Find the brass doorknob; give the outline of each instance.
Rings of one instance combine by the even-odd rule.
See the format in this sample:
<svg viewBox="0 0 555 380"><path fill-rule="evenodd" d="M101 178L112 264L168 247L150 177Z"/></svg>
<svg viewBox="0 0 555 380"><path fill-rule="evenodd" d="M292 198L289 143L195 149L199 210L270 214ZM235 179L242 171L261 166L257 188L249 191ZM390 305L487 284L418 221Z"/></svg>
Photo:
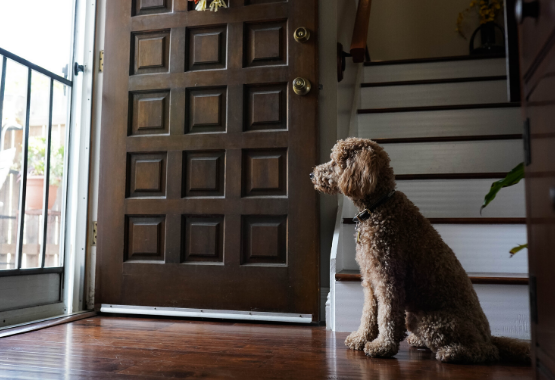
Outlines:
<svg viewBox="0 0 555 380"><path fill-rule="evenodd" d="M294 38L296 42L302 43L307 42L310 38L310 31L307 29L303 27L300 27L296 29L294 33Z"/></svg>
<svg viewBox="0 0 555 380"><path fill-rule="evenodd" d="M311 84L309 80L301 77L299 77L293 80L293 89L296 94L299 95L303 96L307 94L311 91Z"/></svg>

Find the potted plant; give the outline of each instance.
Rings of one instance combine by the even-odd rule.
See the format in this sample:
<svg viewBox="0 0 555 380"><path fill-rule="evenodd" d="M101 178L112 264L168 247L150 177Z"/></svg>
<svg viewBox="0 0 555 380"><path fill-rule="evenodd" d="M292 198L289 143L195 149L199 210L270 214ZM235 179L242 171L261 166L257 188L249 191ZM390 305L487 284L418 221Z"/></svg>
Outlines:
<svg viewBox="0 0 555 380"><path fill-rule="evenodd" d="M26 205L26 209L42 209L43 205L44 185L45 178L46 154L46 137L30 137L29 141L28 154L27 186ZM57 191L63 177L63 168L64 146L57 147L53 145L51 151L49 190L48 209L52 209L57 197Z"/></svg>
<svg viewBox="0 0 555 380"><path fill-rule="evenodd" d="M490 190L484 199L484 202L480 209L480 215L483 209L488 206L490 202L494 200L498 192L502 189L508 187L513 186L519 183L525 176L525 167L524 163L520 163L507 174L506 177L496 182L492 183ZM515 247L510 250L511 257L518 252L528 247L527 243Z"/></svg>

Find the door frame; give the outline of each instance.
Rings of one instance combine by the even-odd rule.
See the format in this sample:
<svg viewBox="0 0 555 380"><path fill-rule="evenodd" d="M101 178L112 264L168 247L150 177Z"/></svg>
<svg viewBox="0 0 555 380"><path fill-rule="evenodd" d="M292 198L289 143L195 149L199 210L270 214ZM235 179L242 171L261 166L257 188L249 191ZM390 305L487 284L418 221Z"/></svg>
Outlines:
<svg viewBox="0 0 555 380"><path fill-rule="evenodd" d="M60 282L60 297L59 302L28 307L0 312L0 319L7 321L0 329L7 329L39 321L80 313L87 309L84 297L87 249L88 222L87 217L89 194L88 190L90 165L89 151L91 128L91 112L93 84L93 75L95 71L94 47L95 42L96 0L73 0L73 20L71 32L73 38L70 50L71 61L68 66L72 68L75 61L85 65L85 71L77 76L68 75L72 83L69 110L70 115L66 131L67 153L64 158L66 171L63 187L62 213L66 216L60 228L65 234L60 242L62 254L63 266L62 278ZM18 297L26 297L21 293Z"/></svg>

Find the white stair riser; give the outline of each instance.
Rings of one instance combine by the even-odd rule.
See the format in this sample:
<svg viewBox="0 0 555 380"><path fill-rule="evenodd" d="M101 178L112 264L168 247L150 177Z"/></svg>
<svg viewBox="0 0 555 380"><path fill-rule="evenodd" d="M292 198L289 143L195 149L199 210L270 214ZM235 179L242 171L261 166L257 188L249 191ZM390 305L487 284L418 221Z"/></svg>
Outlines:
<svg viewBox="0 0 555 380"><path fill-rule="evenodd" d="M475 60L462 61L442 62L384 65L368 66L364 68L364 83L370 83L419 80L461 78L491 76L506 75L506 63L504 58L497 59Z"/></svg>
<svg viewBox="0 0 555 380"><path fill-rule="evenodd" d="M423 215L429 218L466 218L489 217L525 217L525 196L524 181L511 187L505 188L497 194L496 198L480 213L480 208L483 203L484 197L488 192L492 183L498 179L471 179L467 180L405 180L397 181L397 189L402 192L418 207ZM345 198L342 218L352 218L358 211L350 199Z"/></svg>
<svg viewBox="0 0 555 380"><path fill-rule="evenodd" d="M388 144L383 146L391 159L391 164L396 175L409 174L434 174L457 173L475 173L508 172L523 161L523 144L521 140L493 140L491 141L476 141L444 143L420 143Z"/></svg>
<svg viewBox="0 0 555 380"><path fill-rule="evenodd" d="M504 134L522 134L522 121L520 108L491 108L489 109L473 109L438 111L406 112L363 114L358 114L358 125L359 137L368 139L391 138L430 137L455 136L491 135Z"/></svg>
<svg viewBox="0 0 555 380"><path fill-rule="evenodd" d="M411 85L388 86L376 87L365 87L361 89L361 109L384 108L411 107L475 104L507 102L507 89L505 80L493 81L454 83Z"/></svg>
<svg viewBox="0 0 555 380"><path fill-rule="evenodd" d="M501 217L526 217L524 182L504 189L498 193L496 199L492 202L480 213L480 208L483 203L485 195L489 192L491 184L498 179L474 179L470 180L414 180L397 182L397 188L406 194L409 199L419 207L421 212L428 218L454 218Z"/></svg>
<svg viewBox="0 0 555 380"><path fill-rule="evenodd" d="M521 339L530 339L528 286L524 285L474 285L482 307L490 324L492 335L497 336L503 336ZM350 332L358 329L362 312L363 300L362 285L358 282L335 282L335 331L342 332Z"/></svg>
<svg viewBox="0 0 555 380"><path fill-rule="evenodd" d="M451 247L463 267L468 273L477 274L498 275L519 274L526 275L528 271L527 250L524 250L510 258L509 250L517 245L527 243L526 225L445 225L441 224L434 227L447 244ZM344 224L342 228L341 255L337 260L337 270L359 270L355 257L356 253L355 226Z"/></svg>
<svg viewBox="0 0 555 380"><path fill-rule="evenodd" d="M434 226L444 240L453 250L467 273L474 274L519 274L527 278L528 272L528 265L527 248L511 257L509 250L516 246L527 242L527 236L526 225L452 225L444 224Z"/></svg>

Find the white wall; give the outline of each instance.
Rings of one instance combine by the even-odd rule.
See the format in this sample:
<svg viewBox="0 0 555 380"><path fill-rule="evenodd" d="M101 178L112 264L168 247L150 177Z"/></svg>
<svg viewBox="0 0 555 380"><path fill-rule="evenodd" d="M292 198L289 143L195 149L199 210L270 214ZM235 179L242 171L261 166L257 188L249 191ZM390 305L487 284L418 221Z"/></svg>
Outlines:
<svg viewBox="0 0 555 380"><path fill-rule="evenodd" d="M468 55L468 41L456 34L456 22L458 14L469 6L470 0L450 0L446 1L430 0L373 0L371 18L368 39L370 53L372 60L387 60L421 58L447 56ZM469 12L466 17L465 29L467 39L478 25L478 19L475 12ZM503 25L503 14L501 13L497 20L499 24ZM475 42L479 42L478 36Z"/></svg>

